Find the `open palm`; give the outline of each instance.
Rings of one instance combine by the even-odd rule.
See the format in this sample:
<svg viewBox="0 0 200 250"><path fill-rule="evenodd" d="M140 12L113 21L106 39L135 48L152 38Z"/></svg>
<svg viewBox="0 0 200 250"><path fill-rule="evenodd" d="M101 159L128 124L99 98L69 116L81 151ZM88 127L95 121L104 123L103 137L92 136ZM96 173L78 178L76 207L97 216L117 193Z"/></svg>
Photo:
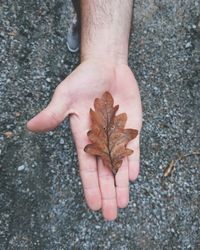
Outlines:
<svg viewBox="0 0 200 250"><path fill-rule="evenodd" d="M102 209L104 218L111 221L117 217L117 207L122 208L127 206L129 199L129 180L136 180L139 170L139 134L133 141L128 144L128 148L134 149L134 153L130 156L124 159L123 163L116 176L116 187L114 184L114 178L110 170L102 164L101 160L90 155L84 152L84 147L89 143L87 132L90 128L90 123L89 110L93 107L94 99L101 96L105 91L109 91L112 95L116 104L119 104L119 113L126 112L128 117L126 128L132 128L141 130L142 120L142 114L140 96L137 84L132 72L127 65L117 65L103 64L90 61L85 61L78 66L67 78L58 85L51 101L47 107L27 123L28 129L35 132L52 130L56 127L70 114L70 123L78 154L80 173L83 185L86 201L89 207L94 210Z"/></svg>

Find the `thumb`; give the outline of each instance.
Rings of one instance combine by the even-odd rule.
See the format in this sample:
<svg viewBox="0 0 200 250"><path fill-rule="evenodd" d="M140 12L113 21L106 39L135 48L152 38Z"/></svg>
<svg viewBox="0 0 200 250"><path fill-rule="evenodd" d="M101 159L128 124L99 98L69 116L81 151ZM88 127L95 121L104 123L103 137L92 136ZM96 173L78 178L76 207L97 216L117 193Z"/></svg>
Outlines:
<svg viewBox="0 0 200 250"><path fill-rule="evenodd" d="M69 95L63 85L59 85L56 89L53 96L51 101L48 106L44 109L38 114L30 120L29 120L27 124L27 128L31 131L36 132L43 132L51 130L55 128L67 117L69 113L69 109L70 101Z"/></svg>

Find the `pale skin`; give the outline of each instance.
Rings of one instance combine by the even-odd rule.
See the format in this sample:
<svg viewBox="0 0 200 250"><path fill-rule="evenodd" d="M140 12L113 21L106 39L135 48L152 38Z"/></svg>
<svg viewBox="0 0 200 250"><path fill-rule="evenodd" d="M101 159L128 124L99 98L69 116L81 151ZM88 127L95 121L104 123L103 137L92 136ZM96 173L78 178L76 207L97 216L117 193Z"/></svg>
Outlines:
<svg viewBox="0 0 200 250"><path fill-rule="evenodd" d="M121 167L115 177L116 187L114 184L114 178L112 173L107 167L103 165L101 160L84 152L84 148L89 142L86 131L90 130L90 123L89 110L93 107L94 99L101 96L105 91L109 91L114 97L115 104L119 104L119 113L126 112L128 117L126 128L132 128L136 129L140 132L142 124L142 113L140 95L137 83L132 72L129 67L127 62L128 54L128 44L132 11L132 0L81 0L81 63L75 70L60 83L56 89L52 99L48 106L26 124L28 129L35 132L48 131L55 128L69 115L72 131L78 154L79 166L86 202L92 210L102 210L103 217L107 220L113 220L117 218L118 208L123 208L127 206L129 201L129 180L133 181L137 178L139 171L139 161L140 155L139 140L139 136L128 144L128 148L134 149L134 153L130 156L125 158Z"/></svg>

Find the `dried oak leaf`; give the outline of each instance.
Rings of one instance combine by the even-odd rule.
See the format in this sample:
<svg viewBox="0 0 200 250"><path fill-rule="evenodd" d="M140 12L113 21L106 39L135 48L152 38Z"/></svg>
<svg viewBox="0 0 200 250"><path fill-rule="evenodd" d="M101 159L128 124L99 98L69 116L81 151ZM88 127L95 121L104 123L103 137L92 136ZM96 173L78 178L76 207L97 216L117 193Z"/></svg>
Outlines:
<svg viewBox="0 0 200 250"><path fill-rule="evenodd" d="M116 174L122 163L124 157L131 155L133 152L133 150L126 148L127 143L136 137L138 133L138 131L134 129L125 129L125 124L127 120L127 116L125 112L118 115L116 115L117 110L119 109L119 105L114 106L114 101L112 96L109 92L105 92L102 96L102 98L96 98L94 102L94 106L95 110L90 109L90 115L92 123L91 126L91 130L87 134L92 144L88 144L84 149L84 151L92 155L99 156L102 160L104 165L108 167L114 174Z"/></svg>

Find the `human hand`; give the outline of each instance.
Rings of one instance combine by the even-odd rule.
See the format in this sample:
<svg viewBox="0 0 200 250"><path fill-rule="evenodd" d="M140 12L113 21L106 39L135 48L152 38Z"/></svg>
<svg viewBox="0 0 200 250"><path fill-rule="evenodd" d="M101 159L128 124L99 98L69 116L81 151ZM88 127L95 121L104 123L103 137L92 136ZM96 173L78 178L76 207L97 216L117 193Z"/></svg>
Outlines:
<svg viewBox="0 0 200 250"><path fill-rule="evenodd" d="M136 80L128 66L124 64L115 65L103 63L98 63L94 61L84 61L64 80L57 87L51 101L47 107L27 123L28 129L34 132L42 132L51 130L55 128L69 115L71 127L78 154L80 173L83 185L86 202L92 210L98 210L102 207L102 212L105 219L112 220L117 217L117 208L123 208L127 206L129 199L129 179L133 181L137 178L139 170L139 159L140 155L139 144L139 135L132 141L127 146L135 151L131 156L124 158L123 163L115 177L116 185L115 187L113 174L107 167L103 166L102 161L84 152L84 148L89 142L87 135L88 130L90 130L90 123L89 110L93 107L94 99L101 96L105 91L109 91L113 96L115 104L119 104L119 113L126 112L128 119L126 124L126 128L133 128L140 131L142 124L142 113L140 96Z"/></svg>

